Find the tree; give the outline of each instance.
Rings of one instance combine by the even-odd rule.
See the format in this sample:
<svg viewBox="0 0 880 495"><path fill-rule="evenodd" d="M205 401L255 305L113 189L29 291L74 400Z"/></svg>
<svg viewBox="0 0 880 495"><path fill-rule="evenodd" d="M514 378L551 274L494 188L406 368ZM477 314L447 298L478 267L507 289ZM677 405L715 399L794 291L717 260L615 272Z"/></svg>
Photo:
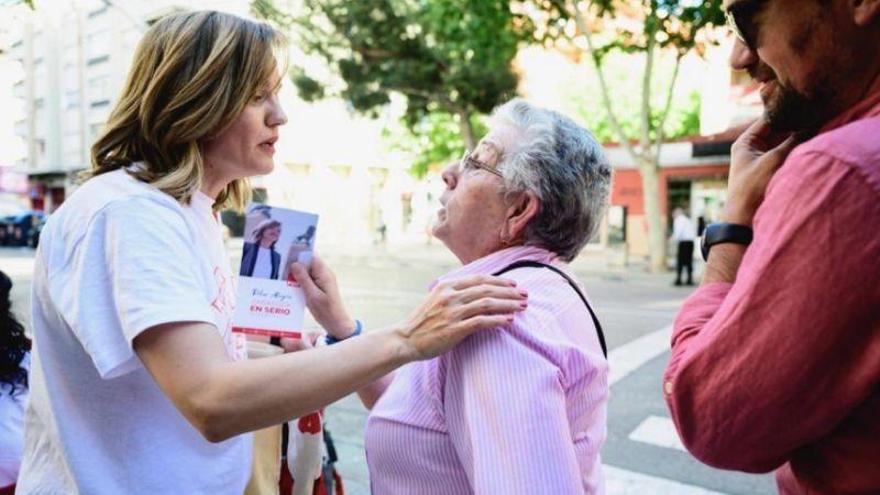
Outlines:
<svg viewBox="0 0 880 495"><path fill-rule="evenodd" d="M5 1L0 1L0 7L14 6L18 4L23 4L27 6L32 10L35 8L34 5L33 0L7 0Z"/></svg>
<svg viewBox="0 0 880 495"><path fill-rule="evenodd" d="M474 127L474 117L485 113L515 95L518 79L511 66L521 41L533 38L532 23L528 17L511 12L509 2L502 0L438 0L434 1L396 0L303 0L303 12L293 15L282 11L270 0L253 0L252 7L257 14L283 26L296 26L298 45L308 54L320 55L341 77L343 86L332 91L332 84L316 80L299 68L294 69L293 79L302 97L308 101L322 98L330 94L341 96L360 112L373 115L390 101L390 93L404 95L406 106L404 120L411 131L417 134L426 117L437 113L449 115L458 126L461 138L470 150L475 146L478 137Z"/></svg>
<svg viewBox="0 0 880 495"><path fill-rule="evenodd" d="M449 114L441 112L435 112L424 117L412 127L399 126L385 129L383 133L384 138L390 143L392 149L404 152L414 157L409 171L418 178L424 177L432 166L438 164L444 164L450 160L458 158L463 154L465 148L460 131L460 127ZM488 129L479 118L473 116L472 121L475 136L478 140L487 133Z"/></svg>
<svg viewBox="0 0 880 495"><path fill-rule="evenodd" d="M692 52L703 53L706 44L714 41L708 35L710 27L723 25L725 20L720 0L553 0L526 0L523 4L539 22L538 35L542 41L567 51L587 55L592 61L597 75L602 102L607 118L607 123L617 140L638 166L641 175L648 228L651 271L665 271L665 234L661 220L658 188L660 150L666 135L667 120L682 58ZM628 132L624 127L611 97L604 70L607 54L618 52L643 55L644 64L641 76L640 115L638 126ZM659 105L652 98L652 88L658 57L664 53L673 53L672 75Z"/></svg>

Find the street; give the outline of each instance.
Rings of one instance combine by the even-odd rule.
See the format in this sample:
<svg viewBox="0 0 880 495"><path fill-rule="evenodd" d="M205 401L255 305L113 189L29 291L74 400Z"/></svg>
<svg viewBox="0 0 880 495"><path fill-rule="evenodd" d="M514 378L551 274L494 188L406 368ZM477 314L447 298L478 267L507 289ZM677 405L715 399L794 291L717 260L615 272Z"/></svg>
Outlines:
<svg viewBox="0 0 880 495"><path fill-rule="evenodd" d="M603 325L610 350L611 376L608 435L602 454L608 494L757 495L776 493L772 475L759 476L715 470L701 464L684 451L676 434L661 394L661 375L669 356L669 337L675 313L689 292L688 288L671 287L672 275L649 275L638 267L608 267L605 259L595 253L587 253L573 263ZM392 248L375 248L366 253L325 248L324 258L335 271L350 313L364 322L367 331L391 324L406 317L422 299L431 279L458 265L457 261L441 246L435 244ZM363 446L363 430L367 414L356 396L350 396L328 408L326 418L327 429L331 431L340 457L338 465L349 495L369 494L369 483ZM23 316L28 303L30 274L33 262L33 250L3 248L0 252L0 268L12 277L16 285L13 291L14 308Z"/></svg>

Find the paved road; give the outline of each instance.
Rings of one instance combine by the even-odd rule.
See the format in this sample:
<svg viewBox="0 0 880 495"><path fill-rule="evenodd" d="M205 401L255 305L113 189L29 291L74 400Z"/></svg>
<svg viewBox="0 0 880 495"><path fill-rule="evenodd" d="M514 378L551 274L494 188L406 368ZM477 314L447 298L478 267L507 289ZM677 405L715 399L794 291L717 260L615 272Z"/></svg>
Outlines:
<svg viewBox="0 0 880 495"><path fill-rule="evenodd" d="M682 449L668 416L660 391L661 374L668 357L669 326L688 291L670 286L670 276L651 276L636 269L608 268L597 256L585 256L574 265L603 323L611 353L612 379L608 439L602 454L610 494L640 494L710 495L715 494L762 495L775 493L772 477L723 472L701 465ZM430 281L437 275L457 265L454 258L437 246L410 246L404 248L377 250L368 256L337 251L324 255L336 272L351 312L373 329L401 320L420 302ZM363 448L363 430L367 413L356 398L351 395L327 410L327 423L334 436L340 455L339 468L347 484L347 492L353 495L369 494L369 484ZM11 274L18 285L14 290L15 305L20 308L26 304L32 255L31 251L2 249L0 253L0 268Z"/></svg>

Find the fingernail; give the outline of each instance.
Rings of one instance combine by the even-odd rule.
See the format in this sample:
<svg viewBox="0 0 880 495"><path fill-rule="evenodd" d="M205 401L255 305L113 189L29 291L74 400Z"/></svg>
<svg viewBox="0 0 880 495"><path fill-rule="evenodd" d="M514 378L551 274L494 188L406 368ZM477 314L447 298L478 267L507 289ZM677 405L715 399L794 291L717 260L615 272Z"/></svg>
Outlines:
<svg viewBox="0 0 880 495"><path fill-rule="evenodd" d="M521 303L520 301L520 307L524 309L528 306L528 303L526 301L522 301Z"/></svg>
<svg viewBox="0 0 880 495"><path fill-rule="evenodd" d="M524 289L520 289L519 292L523 297L528 297L528 292Z"/></svg>

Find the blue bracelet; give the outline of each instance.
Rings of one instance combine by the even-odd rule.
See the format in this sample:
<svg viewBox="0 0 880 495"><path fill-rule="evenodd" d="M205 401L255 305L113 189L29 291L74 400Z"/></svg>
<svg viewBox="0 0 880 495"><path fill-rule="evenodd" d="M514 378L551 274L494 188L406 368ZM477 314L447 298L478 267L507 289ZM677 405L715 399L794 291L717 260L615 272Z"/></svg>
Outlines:
<svg viewBox="0 0 880 495"><path fill-rule="evenodd" d="M353 332L348 338L354 337L360 335L363 329L362 321L355 319L356 324L355 328ZM332 345L346 339L343 339L337 339L328 333L325 337L326 345Z"/></svg>

